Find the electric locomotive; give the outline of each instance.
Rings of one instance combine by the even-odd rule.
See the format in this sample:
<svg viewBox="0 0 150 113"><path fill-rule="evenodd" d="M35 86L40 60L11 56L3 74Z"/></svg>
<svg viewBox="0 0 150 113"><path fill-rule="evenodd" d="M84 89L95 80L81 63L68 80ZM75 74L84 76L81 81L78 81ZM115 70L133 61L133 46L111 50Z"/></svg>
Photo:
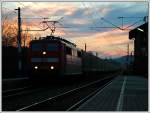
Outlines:
<svg viewBox="0 0 150 113"><path fill-rule="evenodd" d="M76 48L76 46L75 44L68 41L59 37L52 36L48 36L40 40L34 40L30 42L29 53L29 65L30 63L29 72L31 77L46 78L56 77L73 75L82 74L82 61L81 56L82 52L80 49Z"/></svg>

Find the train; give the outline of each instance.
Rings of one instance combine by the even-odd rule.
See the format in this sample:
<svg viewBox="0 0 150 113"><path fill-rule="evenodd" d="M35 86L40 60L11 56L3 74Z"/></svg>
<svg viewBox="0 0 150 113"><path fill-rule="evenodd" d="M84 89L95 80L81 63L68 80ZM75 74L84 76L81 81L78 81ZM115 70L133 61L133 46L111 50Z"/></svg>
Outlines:
<svg viewBox="0 0 150 113"><path fill-rule="evenodd" d="M39 40L33 40L30 42L28 59L29 63L29 65L28 69L31 77L35 78L43 78L60 77L78 75L83 75L91 73L104 72L112 72L120 70L120 66L116 65L112 62L104 60L93 54L85 51L79 48L77 48L76 44L62 38L54 36L46 36Z"/></svg>

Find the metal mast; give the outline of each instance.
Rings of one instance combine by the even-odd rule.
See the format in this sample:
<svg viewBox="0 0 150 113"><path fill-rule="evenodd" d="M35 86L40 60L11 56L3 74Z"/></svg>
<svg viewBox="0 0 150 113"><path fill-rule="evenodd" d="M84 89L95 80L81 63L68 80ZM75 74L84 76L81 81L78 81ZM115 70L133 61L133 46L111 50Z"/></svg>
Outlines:
<svg viewBox="0 0 150 113"><path fill-rule="evenodd" d="M18 33L17 38L18 52L18 68L20 73L22 69L22 64L21 55L22 57L21 52L22 52L21 47L21 30L22 32L21 27L21 13L20 9L21 11L20 7L17 7L19 8L14 10L18 10Z"/></svg>

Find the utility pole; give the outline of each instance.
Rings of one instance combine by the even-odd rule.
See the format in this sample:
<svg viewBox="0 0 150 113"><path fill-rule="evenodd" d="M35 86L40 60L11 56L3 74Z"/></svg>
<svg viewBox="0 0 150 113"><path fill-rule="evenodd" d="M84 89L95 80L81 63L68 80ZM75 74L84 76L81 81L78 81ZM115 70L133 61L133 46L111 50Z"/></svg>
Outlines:
<svg viewBox="0 0 150 113"><path fill-rule="evenodd" d="M18 10L18 33L17 38L18 52L18 67L20 73L22 69L22 62L21 55L22 57L21 51L22 53L21 46L21 20L20 7L17 7L19 8L14 10Z"/></svg>
<svg viewBox="0 0 150 113"><path fill-rule="evenodd" d="M127 45L127 56L126 60L127 68L128 69L129 57L129 42Z"/></svg>
<svg viewBox="0 0 150 113"><path fill-rule="evenodd" d="M144 20L145 23L148 22L148 16L145 16L143 20Z"/></svg>
<svg viewBox="0 0 150 113"><path fill-rule="evenodd" d="M96 56L98 57L98 52L96 52Z"/></svg>
<svg viewBox="0 0 150 113"><path fill-rule="evenodd" d="M85 44L85 53L86 51L86 42Z"/></svg>
<svg viewBox="0 0 150 113"><path fill-rule="evenodd" d="M127 52L128 50L128 63L129 61L129 53L130 55L129 50L129 44L128 42L128 47L126 48L128 48Z"/></svg>
<svg viewBox="0 0 150 113"><path fill-rule="evenodd" d="M123 28L124 25L123 24L124 20L123 22L124 17L117 17L122 20L121 23L122 27L121 25L122 31L124 27Z"/></svg>

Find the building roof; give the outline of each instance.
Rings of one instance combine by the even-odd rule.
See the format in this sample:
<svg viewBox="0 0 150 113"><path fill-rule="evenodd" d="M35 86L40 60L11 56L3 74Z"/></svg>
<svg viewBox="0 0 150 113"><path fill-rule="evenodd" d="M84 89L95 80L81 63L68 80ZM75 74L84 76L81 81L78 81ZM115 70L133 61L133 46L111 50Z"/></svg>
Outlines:
<svg viewBox="0 0 150 113"><path fill-rule="evenodd" d="M140 32L138 33L143 33L148 34L148 23L149 22L145 23L144 24L137 27L129 32L129 39L137 38L136 37L137 33ZM141 31L137 28L140 28L142 30L144 31Z"/></svg>

